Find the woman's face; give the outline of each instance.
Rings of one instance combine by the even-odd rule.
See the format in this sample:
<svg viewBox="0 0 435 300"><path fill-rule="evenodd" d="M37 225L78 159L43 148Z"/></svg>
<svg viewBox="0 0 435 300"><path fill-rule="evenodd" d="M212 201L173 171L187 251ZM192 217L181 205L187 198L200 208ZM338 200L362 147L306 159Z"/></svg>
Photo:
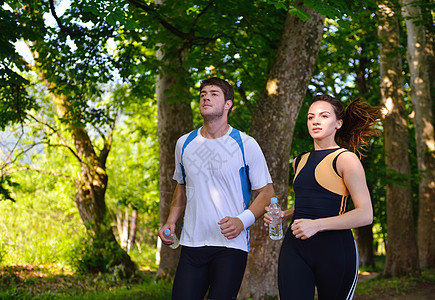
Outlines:
<svg viewBox="0 0 435 300"><path fill-rule="evenodd" d="M337 119L332 105L327 102L323 101L315 101L310 107L307 116L307 126L310 134L313 139L322 140L330 138L334 141L336 131L342 126L343 121Z"/></svg>

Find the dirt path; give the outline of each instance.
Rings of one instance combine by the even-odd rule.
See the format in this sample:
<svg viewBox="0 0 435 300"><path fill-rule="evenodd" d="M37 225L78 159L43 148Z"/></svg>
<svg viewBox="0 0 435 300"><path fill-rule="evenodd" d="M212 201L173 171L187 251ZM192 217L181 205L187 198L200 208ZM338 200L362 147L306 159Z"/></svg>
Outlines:
<svg viewBox="0 0 435 300"><path fill-rule="evenodd" d="M409 290L405 292L396 292L393 288L389 289L375 288L375 293L371 295L355 295L354 300L412 300L435 300L435 284L432 282L416 282L415 287L413 287ZM378 273L360 273L358 280L358 284L368 279L373 278L379 275Z"/></svg>

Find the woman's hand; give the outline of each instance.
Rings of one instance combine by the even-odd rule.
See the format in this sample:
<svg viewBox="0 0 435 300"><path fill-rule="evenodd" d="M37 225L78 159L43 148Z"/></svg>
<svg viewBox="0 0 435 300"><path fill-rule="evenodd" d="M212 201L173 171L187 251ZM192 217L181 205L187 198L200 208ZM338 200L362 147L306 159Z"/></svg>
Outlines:
<svg viewBox="0 0 435 300"><path fill-rule="evenodd" d="M265 208L266 212L263 217L264 225L266 227L268 227L272 222L273 221L272 218L269 213L270 209L268 206L266 207ZM286 212L282 211L280 217L280 223L282 223Z"/></svg>
<svg viewBox="0 0 435 300"><path fill-rule="evenodd" d="M268 212L269 212L270 208L269 207L265 207L266 213L265 212L263 218L264 222L264 226L267 227L272 223L272 219Z"/></svg>
<svg viewBox="0 0 435 300"><path fill-rule="evenodd" d="M318 220L304 219L296 219L298 220L294 220L293 224L291 225L291 229L294 236L303 240L307 239L311 237L320 231L319 223Z"/></svg>

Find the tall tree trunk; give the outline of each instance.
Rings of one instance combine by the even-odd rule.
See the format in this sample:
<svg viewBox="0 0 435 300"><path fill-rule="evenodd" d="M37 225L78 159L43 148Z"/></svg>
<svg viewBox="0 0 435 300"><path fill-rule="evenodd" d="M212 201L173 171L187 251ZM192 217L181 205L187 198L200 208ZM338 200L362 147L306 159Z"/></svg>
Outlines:
<svg viewBox="0 0 435 300"><path fill-rule="evenodd" d="M387 0L379 0L378 5L378 16L379 20L378 33L381 42L380 49L381 90L384 113L382 121L384 129L384 138L386 158L386 165L396 179L387 185L386 199L387 205L387 253L384 274L388 276L400 276L419 273L418 256L415 233L410 185L409 179L411 174L408 153L409 135L407 125L403 89L402 66L401 57L399 51L399 24L394 6Z"/></svg>
<svg viewBox="0 0 435 300"><path fill-rule="evenodd" d="M137 220L137 210L134 208L133 207L132 213L130 229L130 238L129 236L127 251L129 251L133 248L135 241L136 234Z"/></svg>
<svg viewBox="0 0 435 300"><path fill-rule="evenodd" d="M415 4L415 1L405 0L401 0L402 8L402 13L405 19L407 31L407 50L411 79L411 98L413 105L415 114L414 118L418 168L421 179L419 185L419 201L418 232L417 230L420 267L424 268L429 267L435 267L435 146L432 107L433 103L430 93L429 67L425 50L426 42L425 27L423 23L423 16L420 7Z"/></svg>
<svg viewBox="0 0 435 300"><path fill-rule="evenodd" d="M79 211L82 221L93 238L94 245L106 245L106 253L110 246L111 257L104 257L111 261L111 266L123 265L127 276L131 276L136 270L136 266L125 251L121 248L116 239L111 226L111 220L106 208L105 195L108 179L106 171L106 161L110 148L111 144L110 140L105 142L103 148L97 156L89 136L85 128L81 127L70 118L70 105L65 95L57 95L52 93L53 98L59 118L69 120L68 124L71 131L76 151L75 154L80 162L81 170L81 175L76 182L77 190L74 201ZM108 266L100 266L103 270Z"/></svg>
<svg viewBox="0 0 435 300"><path fill-rule="evenodd" d="M431 95L431 99L435 99L435 48L434 50L435 42L435 28L432 13L434 6L432 0L424 0L425 6L421 7L423 16L423 23L425 27L425 34L426 38L425 51L427 60L429 75ZM435 105L432 105L433 127L435 127Z"/></svg>
<svg viewBox="0 0 435 300"><path fill-rule="evenodd" d="M251 134L259 143L265 155L272 177L276 194L282 208L286 209L289 185L289 174L290 168L289 161L291 144L295 123L307 89L316 61L322 38L324 19L318 12L302 6L312 17L304 22L295 16L287 15L280 42L266 85L260 96L253 114L251 125ZM271 240L261 221L257 221L251 228L251 247L246 270L240 293L240 299L251 297L255 299L263 299L268 296L274 297L278 296L277 279L277 265L281 242Z"/></svg>
<svg viewBox="0 0 435 300"><path fill-rule="evenodd" d="M369 225L357 228L355 228L355 238L359 252L359 262L360 266L365 267L370 266L375 267L374 255L373 238L373 225L369 223ZM369 64L370 60L368 58L365 54L366 50L366 42L368 42L366 37L364 37L360 45L361 51L359 59L359 63L356 69L356 73L357 75L356 80L359 92L359 94L363 97L368 93L367 82L367 74L366 70L369 68ZM369 187L370 191L372 189Z"/></svg>
<svg viewBox="0 0 435 300"><path fill-rule="evenodd" d="M360 227L355 229L355 239L357 243L359 255L359 265L362 267L375 267L374 254L373 239L373 235L372 224L366 226Z"/></svg>
<svg viewBox="0 0 435 300"><path fill-rule="evenodd" d="M189 84L187 80L188 74L182 67L182 57L167 58L162 51L158 51L157 56L158 60L165 60L164 67L159 68L159 74L157 78L156 88L158 109L158 128L159 150L159 176L160 198L160 218L161 226L166 222L170 209L173 193L175 189L176 183L172 178L175 166L175 147L177 139L193 129L193 120L190 102ZM173 250L167 246L163 246L160 239L158 239L157 252L157 262L159 265L157 276L161 277L174 275L178 263L180 252L180 248ZM177 236L180 236L182 220L182 216L177 222L176 231ZM161 3L164 1L157 1Z"/></svg>

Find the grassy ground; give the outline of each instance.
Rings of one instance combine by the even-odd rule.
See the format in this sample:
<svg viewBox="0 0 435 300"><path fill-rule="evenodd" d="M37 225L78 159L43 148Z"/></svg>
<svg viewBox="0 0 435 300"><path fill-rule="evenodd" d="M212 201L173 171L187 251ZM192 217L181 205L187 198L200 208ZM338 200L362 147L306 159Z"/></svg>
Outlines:
<svg viewBox="0 0 435 300"><path fill-rule="evenodd" d="M372 273L368 275L361 274L359 283L356 290L355 300L368 300L372 299L393 300L428 300L435 299L435 269L424 270L420 277L383 278L380 276ZM370 278L364 279L365 276Z"/></svg>
<svg viewBox="0 0 435 300"><path fill-rule="evenodd" d="M33 266L27 265L25 266L4 267L0 268L0 299L93 299L97 300L108 299L148 299L163 300L170 299L171 291L171 282L167 280L154 281L154 273L144 271L139 274L139 277L133 280L122 280L115 274L73 274L62 269L51 266L47 267L43 266Z"/></svg>
<svg viewBox="0 0 435 300"><path fill-rule="evenodd" d="M55 266L36 266L27 265L23 266L0 267L0 299L93 299L97 300L108 299L139 299L162 300L170 299L171 291L171 282L167 280L154 281L154 272L142 271L139 277L134 280L122 280L115 274L94 274L80 275L69 272ZM384 279L375 277L373 273L359 276L361 281L357 287L355 300L367 300L371 299L394 300L410 299L414 300L425 299L435 299L435 270L425 270L420 278L400 278Z"/></svg>

